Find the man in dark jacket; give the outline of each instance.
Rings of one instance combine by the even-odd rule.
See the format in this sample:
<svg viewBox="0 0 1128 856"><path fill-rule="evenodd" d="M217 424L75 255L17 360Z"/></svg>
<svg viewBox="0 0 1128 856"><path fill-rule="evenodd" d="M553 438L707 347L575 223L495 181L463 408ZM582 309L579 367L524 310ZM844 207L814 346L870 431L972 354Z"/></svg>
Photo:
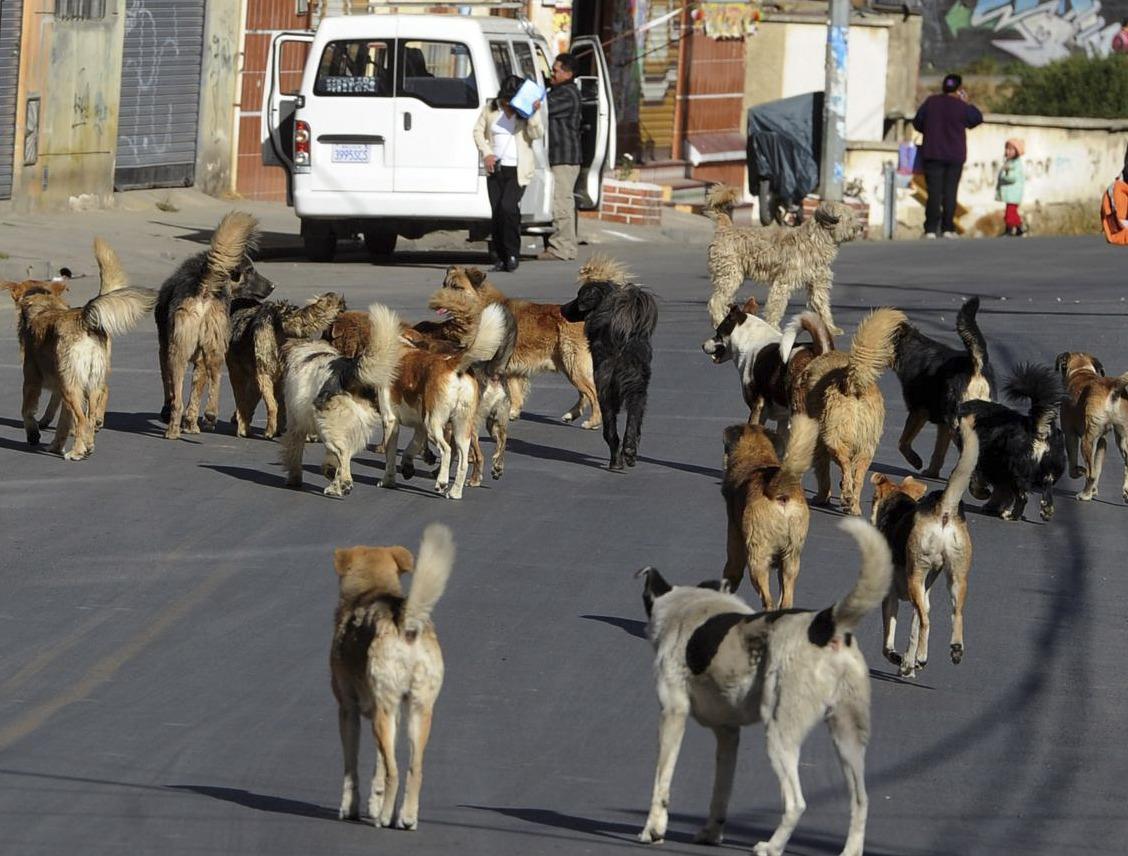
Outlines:
<svg viewBox="0 0 1128 856"><path fill-rule="evenodd" d="M966 145L966 131L982 123L982 113L969 103L959 75L950 73L943 79L942 94L931 95L919 108L913 120L913 127L924 135L920 155L923 165L927 191L926 213L924 230L926 238L935 238L941 234L948 239L958 237L954 222L958 187L967 152Z"/></svg>
<svg viewBox="0 0 1128 856"><path fill-rule="evenodd" d="M553 216L556 232L549 238L547 250L537 257L543 260L574 260L577 256L574 191L582 158L580 131L581 121L581 103L578 89L573 82L576 64L574 56L569 53L560 53L553 64L550 90L547 97L549 128L549 161L554 180Z"/></svg>

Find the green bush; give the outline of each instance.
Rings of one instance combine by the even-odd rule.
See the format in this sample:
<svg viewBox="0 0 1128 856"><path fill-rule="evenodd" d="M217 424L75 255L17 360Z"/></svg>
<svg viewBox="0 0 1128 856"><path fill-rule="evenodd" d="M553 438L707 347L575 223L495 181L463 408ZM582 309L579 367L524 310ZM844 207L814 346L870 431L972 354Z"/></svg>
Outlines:
<svg viewBox="0 0 1128 856"><path fill-rule="evenodd" d="M998 112L1022 115L1031 115L1119 119L1128 117L1128 56L1114 54L1104 58L1090 58L1081 54L1041 67L1028 66L1019 71L1012 92L995 107Z"/></svg>

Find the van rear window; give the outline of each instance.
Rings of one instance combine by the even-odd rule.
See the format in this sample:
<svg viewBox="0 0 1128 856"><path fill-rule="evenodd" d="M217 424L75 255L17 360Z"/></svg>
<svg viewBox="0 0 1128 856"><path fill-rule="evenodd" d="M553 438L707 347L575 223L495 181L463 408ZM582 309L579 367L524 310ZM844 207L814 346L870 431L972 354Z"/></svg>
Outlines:
<svg viewBox="0 0 1128 856"><path fill-rule="evenodd" d="M392 72L393 50L391 41L375 40L348 40L329 42L323 51L314 85L314 94L318 96L345 96L392 97Z"/></svg>
<svg viewBox="0 0 1128 856"><path fill-rule="evenodd" d="M433 108L478 108L479 100L472 60L467 45L453 42L414 40L401 40L397 95L416 98Z"/></svg>

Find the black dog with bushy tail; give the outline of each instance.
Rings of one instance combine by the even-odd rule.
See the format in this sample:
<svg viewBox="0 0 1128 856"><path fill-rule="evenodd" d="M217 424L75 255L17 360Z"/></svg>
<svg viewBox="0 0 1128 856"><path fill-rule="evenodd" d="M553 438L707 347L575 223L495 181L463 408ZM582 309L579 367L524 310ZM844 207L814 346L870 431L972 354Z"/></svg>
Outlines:
<svg viewBox="0 0 1128 856"><path fill-rule="evenodd" d="M1053 487L1066 470L1066 455L1063 431L1059 425L1059 409L1066 396L1060 378L1049 366L1025 363L1018 365L1003 390L1010 401L1028 399L1031 403L1029 411L1024 414L1001 404L978 400L968 401L959 408L960 417L970 414L975 417L975 428L980 444L979 462L971 480L970 491L976 499L989 499L983 509L1009 520L1021 519L1028 493L1033 490L1041 492L1040 512L1043 520L1049 520L1054 514Z"/></svg>
<svg viewBox="0 0 1128 856"><path fill-rule="evenodd" d="M651 338L657 322L657 303L649 292L633 284L616 282L617 277L602 277L599 265L588 262L576 299L560 308L565 319L572 322L583 321L593 360L595 384L603 417L603 435L610 449L610 469L619 470L636 463L651 371L652 348ZM621 409L627 411L625 430L621 443L616 420ZM608 269L620 269L615 263L607 260Z"/></svg>

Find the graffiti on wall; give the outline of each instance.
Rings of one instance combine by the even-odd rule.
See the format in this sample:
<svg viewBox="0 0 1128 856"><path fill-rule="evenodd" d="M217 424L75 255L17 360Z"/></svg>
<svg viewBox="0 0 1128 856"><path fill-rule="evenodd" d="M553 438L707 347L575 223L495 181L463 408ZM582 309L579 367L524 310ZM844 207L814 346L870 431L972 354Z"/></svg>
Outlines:
<svg viewBox="0 0 1128 856"><path fill-rule="evenodd" d="M119 138L119 149L125 146L136 158L144 153L164 153L171 145L172 129L175 117L171 103L160 103L156 89L163 57L180 54L177 35L160 39L153 13L146 6L145 0L129 0L126 7L125 26L125 38L137 45L136 55L127 52L123 65L123 87L133 88L132 104L122 104L122 110L145 120L146 125L162 129L161 133L133 135L124 127Z"/></svg>
<svg viewBox="0 0 1128 856"><path fill-rule="evenodd" d="M1016 60L1039 67L1079 52L1091 56L1104 56L1110 52L1112 38L1119 29L1119 22L1128 12L1128 3L1122 0L974 0L956 0L956 2L928 4L924 32L924 55L926 63L936 67L958 67L992 52L1003 60Z"/></svg>

